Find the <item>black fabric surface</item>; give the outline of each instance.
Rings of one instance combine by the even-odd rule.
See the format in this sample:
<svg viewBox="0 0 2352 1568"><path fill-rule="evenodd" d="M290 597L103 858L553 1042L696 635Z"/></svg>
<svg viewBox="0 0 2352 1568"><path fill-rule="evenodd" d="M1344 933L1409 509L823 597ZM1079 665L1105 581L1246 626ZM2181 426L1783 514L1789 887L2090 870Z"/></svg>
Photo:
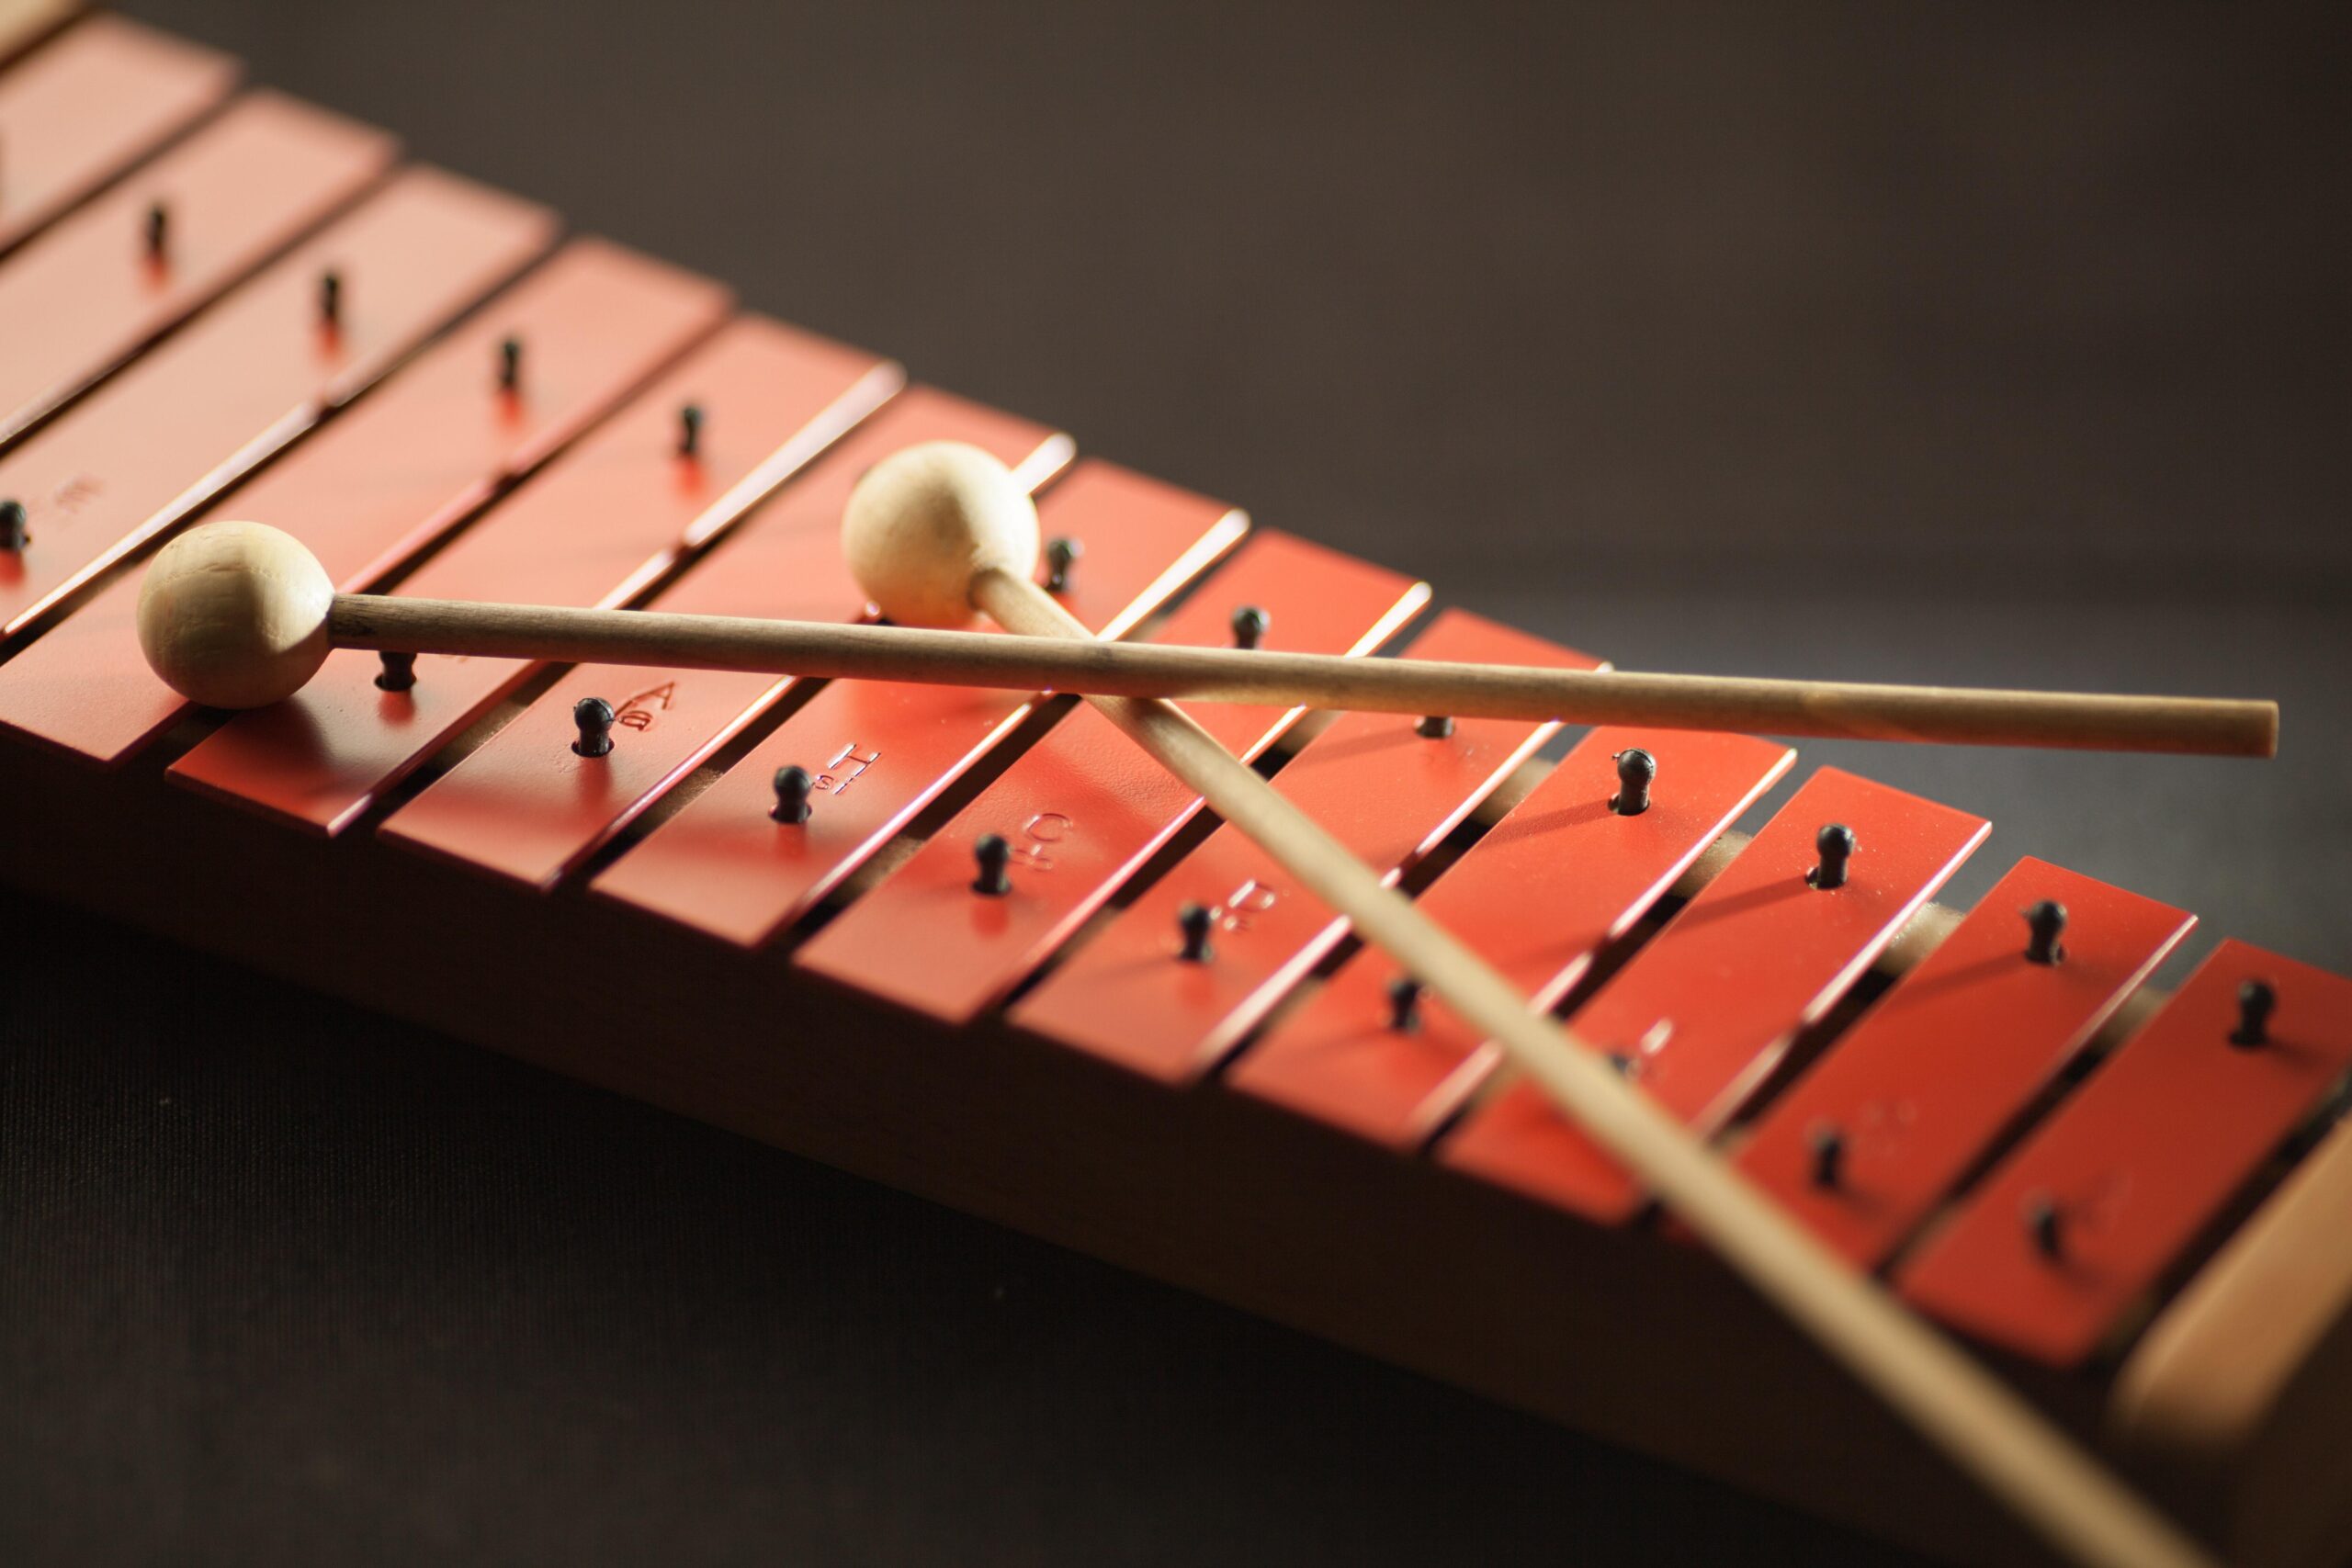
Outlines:
<svg viewBox="0 0 2352 1568"><path fill-rule="evenodd" d="M729 280L758 308L894 355L942 385L1072 427L1086 447L1250 506L1260 519L1433 577L1444 597L1642 668L2277 694L2289 709L2276 765L1810 745L1803 750L1992 817L1995 840L1952 886L1962 902L2029 852L2201 911L2207 927L2351 969L2346 596L2345 28L2340 8L1643 6L1577 8L610 6L144 0L131 10L236 51L265 80L401 131L418 154L549 202L589 228ZM65 913L10 900L0 931L0 1562L1897 1562L1886 1550L992 1227Z"/></svg>
<svg viewBox="0 0 2352 1568"><path fill-rule="evenodd" d="M76 918L17 910L0 922L9 950L38 981L0 1023L0 1560L24 1563L869 1563L1450 1561L1456 1552L1610 1562L1764 1557L1793 1562L1894 1561L1816 1526L1122 1272L742 1141Z"/></svg>

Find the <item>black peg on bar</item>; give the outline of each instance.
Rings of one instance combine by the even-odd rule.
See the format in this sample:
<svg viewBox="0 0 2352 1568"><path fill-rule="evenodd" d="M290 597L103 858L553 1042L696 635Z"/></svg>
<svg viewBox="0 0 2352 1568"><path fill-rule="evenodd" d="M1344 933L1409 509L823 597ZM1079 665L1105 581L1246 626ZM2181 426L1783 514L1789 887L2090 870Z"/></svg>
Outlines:
<svg viewBox="0 0 2352 1568"><path fill-rule="evenodd" d="M807 769L795 765L786 765L776 769L772 780L775 803L769 814L774 820L789 825L807 823L811 815L810 795L815 780Z"/></svg>
<svg viewBox="0 0 2352 1568"><path fill-rule="evenodd" d="M319 286L319 312L321 324L329 329L337 329L341 326L343 285L340 272L329 268L322 274Z"/></svg>
<svg viewBox="0 0 2352 1568"><path fill-rule="evenodd" d="M1404 1033L1417 1032L1420 1023L1420 1004L1424 987L1410 976L1399 976L1391 981L1386 990L1390 1008L1390 1029Z"/></svg>
<svg viewBox="0 0 2352 1568"><path fill-rule="evenodd" d="M160 262L165 259L168 248L169 226L169 209L166 203L159 200L151 204L145 216L145 250L150 262Z"/></svg>
<svg viewBox="0 0 2352 1568"><path fill-rule="evenodd" d="M387 649L379 651L381 668L373 683L380 690L394 693L407 692L415 686L415 662L417 656L414 652Z"/></svg>
<svg viewBox="0 0 2352 1568"><path fill-rule="evenodd" d="M975 841L974 850L977 875L971 886L973 891L983 896L1000 897L1009 896L1013 888L1008 873L1012 858L1012 845L1003 835L989 832Z"/></svg>
<svg viewBox="0 0 2352 1568"><path fill-rule="evenodd" d="M704 412L698 404L688 403L682 406L679 412L679 433L676 452L681 458L694 459L698 457L702 428L704 423Z"/></svg>
<svg viewBox="0 0 2352 1568"><path fill-rule="evenodd" d="M609 703L601 698L592 696L580 699L573 706L572 716L579 735L571 749L584 759L606 756L613 749L611 730L616 719L615 710Z"/></svg>
<svg viewBox="0 0 2352 1568"><path fill-rule="evenodd" d="M2056 900L2043 899L2020 911L2029 927L2029 943L2025 951L2026 960L2036 964L2055 965L2063 960L2064 952L2061 940L2067 924L2068 913L2064 906Z"/></svg>
<svg viewBox="0 0 2352 1568"><path fill-rule="evenodd" d="M2044 1192L2036 1192L2027 1196L2022 1207L2023 1223L2037 1250L2047 1258L2056 1260L2063 1256L2063 1212L2053 1198Z"/></svg>
<svg viewBox="0 0 2352 1568"><path fill-rule="evenodd" d="M20 501L0 499L0 553L15 554L22 551L30 541L28 513Z"/></svg>
<svg viewBox="0 0 2352 1568"><path fill-rule="evenodd" d="M1806 1140L1812 1156L1811 1179L1814 1186L1824 1189L1836 1189L1842 1184L1849 1143L1845 1134L1836 1125L1825 1122L1809 1130Z"/></svg>
<svg viewBox="0 0 2352 1568"><path fill-rule="evenodd" d="M512 394L518 389L523 349L523 344L517 336L508 336L502 340L499 349L500 362L498 384L501 391Z"/></svg>
<svg viewBox="0 0 2352 1568"><path fill-rule="evenodd" d="M2229 1037L2231 1044L2242 1048L2252 1048L2269 1043L2267 1022L2276 1007L2276 993L2272 985L2258 979L2250 979L2242 983L2237 993L2239 1022Z"/></svg>
<svg viewBox="0 0 2352 1568"><path fill-rule="evenodd" d="M1045 586L1047 592L1058 594L1068 591L1070 570L1083 554L1083 543L1074 538L1063 536L1047 541L1045 551L1048 572Z"/></svg>
<svg viewBox="0 0 2352 1568"><path fill-rule="evenodd" d="M1234 646L1242 650L1256 650L1261 646L1270 626L1270 616L1263 608L1254 605L1241 605L1233 610L1230 621Z"/></svg>
<svg viewBox="0 0 2352 1568"><path fill-rule="evenodd" d="M1610 1051L1602 1054L1602 1059L1623 1078L1631 1079L1639 1076L1639 1063L1632 1054L1621 1051Z"/></svg>
<svg viewBox="0 0 2352 1568"><path fill-rule="evenodd" d="M1657 764L1653 756L1642 749L1629 749L1613 755L1620 788L1609 800L1610 809L1616 814L1629 816L1638 815L1649 808L1651 788L1657 774Z"/></svg>
<svg viewBox="0 0 2352 1568"><path fill-rule="evenodd" d="M1182 960L1193 963L1207 963L1214 957L1214 951L1210 939L1216 917L1214 908L1196 903L1186 903L1178 912L1178 924L1182 937Z"/></svg>
<svg viewBox="0 0 2352 1568"><path fill-rule="evenodd" d="M1816 836L1816 846L1819 861L1815 867L1808 871L1806 880L1817 889L1829 890L1844 886L1848 877L1848 863L1857 846L1856 837L1850 829L1841 824L1828 824L1820 829Z"/></svg>
<svg viewBox="0 0 2352 1568"><path fill-rule="evenodd" d="M1442 739L1451 738L1454 734L1455 721L1451 716L1429 716L1417 720L1414 732L1423 739Z"/></svg>

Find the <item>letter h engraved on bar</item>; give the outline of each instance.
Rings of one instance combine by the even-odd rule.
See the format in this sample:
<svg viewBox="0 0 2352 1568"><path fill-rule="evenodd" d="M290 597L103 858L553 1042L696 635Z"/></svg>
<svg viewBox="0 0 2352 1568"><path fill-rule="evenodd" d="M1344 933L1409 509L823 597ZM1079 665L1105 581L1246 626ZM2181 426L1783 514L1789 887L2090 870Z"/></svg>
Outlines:
<svg viewBox="0 0 2352 1568"><path fill-rule="evenodd" d="M860 753L855 741L847 743L829 760L813 784L815 789L837 795L843 794L870 767L879 761L879 750Z"/></svg>
<svg viewBox="0 0 2352 1568"><path fill-rule="evenodd" d="M1237 932L1250 929L1251 916L1270 911L1280 899L1279 890L1254 878L1244 881L1219 904L1217 911L1218 924L1224 931Z"/></svg>

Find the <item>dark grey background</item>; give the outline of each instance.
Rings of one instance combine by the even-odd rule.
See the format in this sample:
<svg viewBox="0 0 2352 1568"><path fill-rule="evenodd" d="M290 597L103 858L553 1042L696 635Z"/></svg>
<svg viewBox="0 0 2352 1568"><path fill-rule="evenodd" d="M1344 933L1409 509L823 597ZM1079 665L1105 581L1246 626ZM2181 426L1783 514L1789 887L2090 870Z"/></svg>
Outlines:
<svg viewBox="0 0 2352 1568"><path fill-rule="evenodd" d="M2274 694L2288 704L2287 747L2275 765L1812 745L1804 750L1994 818L1994 842L1953 886L1962 902L2030 852L2201 911L2207 928L2350 969L2346 600L2346 26L2340 7L1341 6L334 5L144 0L130 9L243 55L260 78L400 130L418 154L552 203L576 222L733 282L752 305L903 358L925 379L1071 427L1088 448L1245 504L1262 521L1430 575L1446 597L1643 668ZM787 1158L41 908L0 913L11 968L0 1040L0 1556L53 1562L775 1561L1893 1561L1882 1551L1164 1290Z"/></svg>

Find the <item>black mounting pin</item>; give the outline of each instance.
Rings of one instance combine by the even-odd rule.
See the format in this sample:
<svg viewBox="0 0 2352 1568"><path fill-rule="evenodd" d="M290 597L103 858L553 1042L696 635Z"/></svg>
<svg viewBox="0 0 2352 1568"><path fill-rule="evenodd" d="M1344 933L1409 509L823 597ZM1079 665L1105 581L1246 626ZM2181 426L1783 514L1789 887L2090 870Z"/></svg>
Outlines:
<svg viewBox="0 0 2352 1568"><path fill-rule="evenodd" d="M1071 569L1083 554L1083 544L1075 538L1060 536L1047 542L1045 552L1048 573L1045 587L1048 592L1058 594L1067 592Z"/></svg>
<svg viewBox="0 0 2352 1568"><path fill-rule="evenodd" d="M2063 1256L2063 1212L2054 1199L2045 1191L2028 1194L2022 1206L2023 1223L2037 1250L2049 1259L2055 1260Z"/></svg>
<svg viewBox="0 0 2352 1568"><path fill-rule="evenodd" d="M19 501L0 499L0 553L15 554L22 551L30 541L27 509Z"/></svg>
<svg viewBox="0 0 2352 1568"><path fill-rule="evenodd" d="M970 886L973 891L983 896L1000 897L1009 896L1013 888L1008 873L1012 856L1012 845L1003 835L989 832L976 840L973 849L978 875Z"/></svg>
<svg viewBox="0 0 2352 1568"><path fill-rule="evenodd" d="M774 820L789 825L807 823L812 814L809 797L815 780L807 769L795 765L786 765L777 769L771 783L775 801L769 814Z"/></svg>
<svg viewBox="0 0 2352 1568"><path fill-rule="evenodd" d="M1424 991L1420 983L1409 976L1399 976L1390 982L1386 991L1390 1007L1390 1028L1395 1032L1408 1033L1417 1032L1420 1023L1420 1002Z"/></svg>
<svg viewBox="0 0 2352 1568"><path fill-rule="evenodd" d="M1817 865L1807 872L1806 881L1817 889L1828 890L1842 886L1847 883L1848 863L1857 846L1856 837L1850 829L1841 824L1828 824L1820 829L1816 836Z"/></svg>
<svg viewBox="0 0 2352 1568"><path fill-rule="evenodd" d="M686 403L681 407L678 417L679 432L676 452L678 457L688 459L697 459L705 415L701 407L694 403Z"/></svg>
<svg viewBox="0 0 2352 1568"><path fill-rule="evenodd" d="M322 326L331 330L339 329L342 320L342 302L343 286L340 272L329 268L321 275L318 299L320 321Z"/></svg>
<svg viewBox="0 0 2352 1568"><path fill-rule="evenodd" d="M165 202L157 200L149 206L145 218L145 250L150 262L161 262L165 259L168 248L170 209Z"/></svg>
<svg viewBox="0 0 2352 1568"><path fill-rule="evenodd" d="M1836 1125L1825 1122L1813 1127L1807 1134L1806 1142L1812 1156L1811 1180L1815 1187L1834 1190L1842 1184L1849 1143L1845 1134Z"/></svg>
<svg viewBox="0 0 2352 1568"><path fill-rule="evenodd" d="M2055 965L2064 960L2064 952L2061 940L2068 920L2068 913L2064 906L2056 900L2043 899L2020 911L2029 926L2030 939L2024 954L2028 961L2037 964Z"/></svg>
<svg viewBox="0 0 2352 1568"><path fill-rule="evenodd" d="M1214 957L1214 951L1210 939L1216 918L1216 910L1197 903L1185 903L1178 912L1178 924L1182 937L1182 960L1193 963L1207 963Z"/></svg>
<svg viewBox="0 0 2352 1568"><path fill-rule="evenodd" d="M1232 611L1230 621L1234 645L1238 649L1253 650L1261 647L1270 626L1270 616L1262 607L1244 604Z"/></svg>
<svg viewBox="0 0 2352 1568"><path fill-rule="evenodd" d="M523 345L519 337L510 335L503 339L499 347L500 365L498 383L501 392L512 393L518 390Z"/></svg>
<svg viewBox="0 0 2352 1568"><path fill-rule="evenodd" d="M2276 994L2273 986L2258 978L2242 982L2237 994L2239 1023L2229 1038L2232 1044L2243 1048L2257 1047L2270 1043L2267 1029L2268 1021L2276 1007Z"/></svg>
<svg viewBox="0 0 2352 1568"><path fill-rule="evenodd" d="M1639 1062L1633 1055L1621 1051L1609 1051L1602 1054L1602 1060L1623 1077L1632 1079L1639 1077Z"/></svg>
<svg viewBox="0 0 2352 1568"><path fill-rule="evenodd" d="M1629 749L1613 755L1621 788L1610 798L1609 807L1613 813L1628 816L1639 815L1649 808L1651 787L1658 772L1654 756L1642 749Z"/></svg>
<svg viewBox="0 0 2352 1568"><path fill-rule="evenodd" d="M579 736L571 749L584 759L605 756L614 749L610 731L616 720L616 712L609 703L601 698L592 696L580 699L573 706L572 716Z"/></svg>
<svg viewBox="0 0 2352 1568"><path fill-rule="evenodd" d="M1416 722L1415 733L1421 738L1434 739L1449 739L1454 734L1455 721L1451 716L1426 716Z"/></svg>
<svg viewBox="0 0 2352 1568"><path fill-rule="evenodd" d="M415 686L415 662L417 656L414 652L386 649L379 652L381 668L374 682L379 689L392 693L407 692Z"/></svg>

